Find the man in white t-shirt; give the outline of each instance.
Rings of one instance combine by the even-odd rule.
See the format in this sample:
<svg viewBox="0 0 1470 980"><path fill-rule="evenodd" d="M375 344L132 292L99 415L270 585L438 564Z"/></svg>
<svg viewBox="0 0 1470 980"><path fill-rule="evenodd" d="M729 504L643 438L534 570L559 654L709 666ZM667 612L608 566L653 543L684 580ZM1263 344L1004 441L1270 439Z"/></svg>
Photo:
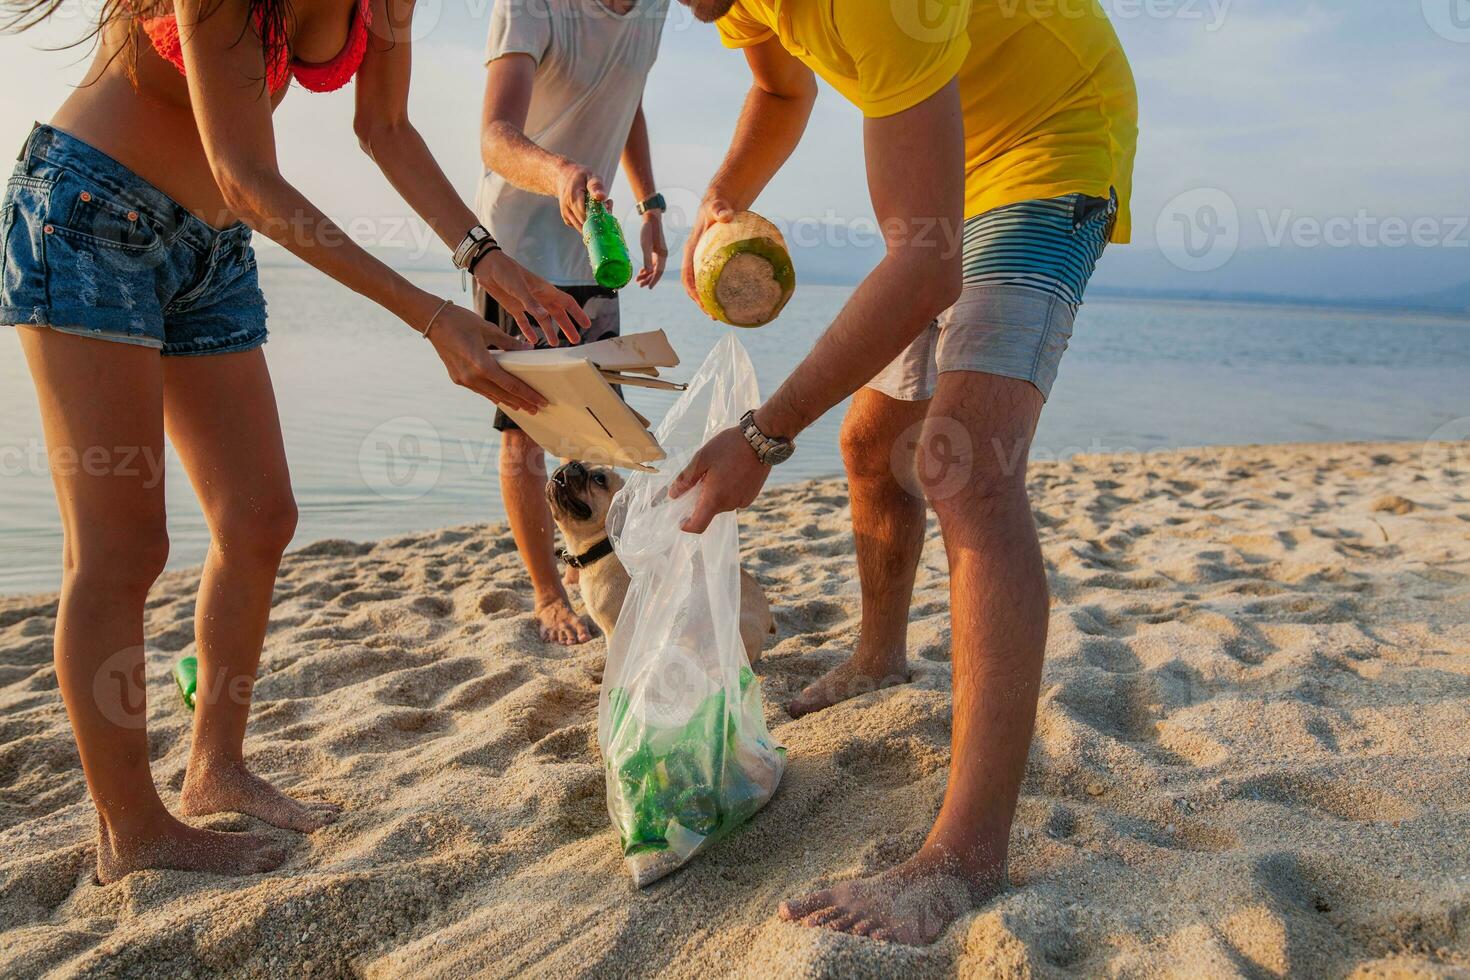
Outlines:
<svg viewBox="0 0 1470 980"><path fill-rule="evenodd" d="M641 214L641 229L626 229L631 250L642 246L642 267L636 278L639 287L652 288L664 274L667 256L662 220L664 202L655 185L641 94L657 54L669 0L495 0L485 55L488 71L482 123L481 149L484 168L477 201L478 217L511 257L574 296L592 321L581 342L591 342L619 334L618 295L597 285L581 236L588 195L604 201L620 157ZM496 412L495 428L503 433L500 457L501 488L511 529L535 590L535 608L542 640L570 645L590 640L589 625L574 613L556 566L552 519L544 494L546 471L544 452L502 412ZM505 321L495 301L482 293L478 303L487 319Z"/></svg>

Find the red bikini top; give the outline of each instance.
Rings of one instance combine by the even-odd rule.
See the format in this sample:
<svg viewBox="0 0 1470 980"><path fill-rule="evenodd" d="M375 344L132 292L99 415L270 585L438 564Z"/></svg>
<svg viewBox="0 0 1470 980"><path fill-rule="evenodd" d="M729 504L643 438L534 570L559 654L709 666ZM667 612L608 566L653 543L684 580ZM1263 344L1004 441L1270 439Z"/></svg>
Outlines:
<svg viewBox="0 0 1470 980"><path fill-rule="evenodd" d="M329 92L342 88L354 77L364 60L372 18L370 0L359 0L344 48L331 61L316 63L294 60L283 47L267 70L267 81L273 93L286 86L293 76L304 88L314 92ZM159 56L175 66L182 73L186 72L176 16L170 15L142 20L142 26Z"/></svg>

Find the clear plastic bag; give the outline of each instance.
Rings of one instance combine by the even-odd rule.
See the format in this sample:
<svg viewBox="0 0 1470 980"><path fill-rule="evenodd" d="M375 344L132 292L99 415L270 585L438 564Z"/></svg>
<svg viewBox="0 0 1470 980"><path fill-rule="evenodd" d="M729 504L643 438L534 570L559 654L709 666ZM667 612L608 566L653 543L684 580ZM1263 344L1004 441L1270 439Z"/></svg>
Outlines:
<svg viewBox="0 0 1470 980"><path fill-rule="evenodd" d="M733 425L759 401L751 360L734 336L726 336L712 351L687 389L661 422L655 436L668 455L659 473L634 473L611 504L606 527L631 581L608 651L599 710L599 742L605 765L608 807L635 884L641 887L675 870L705 847L744 823L771 799L785 770L785 750L775 745L765 724L759 683L749 668L740 632L740 584L737 516L731 512L717 517L703 536L679 530L699 493L670 501L666 490L687 461L711 436Z"/></svg>

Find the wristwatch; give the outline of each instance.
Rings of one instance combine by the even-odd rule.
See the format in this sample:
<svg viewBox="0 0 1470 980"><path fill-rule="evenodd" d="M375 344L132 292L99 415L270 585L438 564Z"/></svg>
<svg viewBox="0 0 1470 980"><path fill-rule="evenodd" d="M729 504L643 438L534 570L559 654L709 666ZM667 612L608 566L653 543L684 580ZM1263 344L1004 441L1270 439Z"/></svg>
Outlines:
<svg viewBox="0 0 1470 980"><path fill-rule="evenodd" d="M666 201L662 193L656 193L651 197L637 205L637 214L643 215L652 210L667 211L667 206Z"/></svg>
<svg viewBox="0 0 1470 980"><path fill-rule="evenodd" d="M493 244L494 240L489 232L483 225L477 224L468 231L465 237L456 249L453 256L453 263L456 268L463 270L467 268L470 262L477 254L480 248L487 243Z"/></svg>
<svg viewBox="0 0 1470 980"><path fill-rule="evenodd" d="M784 462L791 458L795 450L795 444L792 439L768 436L759 429L754 418L755 412L751 409L740 419L740 429L763 465L774 466Z"/></svg>

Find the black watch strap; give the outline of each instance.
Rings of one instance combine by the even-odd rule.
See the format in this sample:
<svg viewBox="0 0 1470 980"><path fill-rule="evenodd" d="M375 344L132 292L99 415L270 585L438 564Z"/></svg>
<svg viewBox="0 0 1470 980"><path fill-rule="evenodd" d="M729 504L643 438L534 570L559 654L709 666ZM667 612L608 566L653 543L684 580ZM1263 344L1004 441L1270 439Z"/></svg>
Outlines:
<svg viewBox="0 0 1470 980"><path fill-rule="evenodd" d="M668 210L665 198L662 193L657 193L637 205L637 211L639 215L643 215L652 210L664 211Z"/></svg>
<svg viewBox="0 0 1470 980"><path fill-rule="evenodd" d="M494 252L502 250L500 245L492 239L488 239L480 248L469 261L465 269L466 274L473 275L477 266L487 257Z"/></svg>

